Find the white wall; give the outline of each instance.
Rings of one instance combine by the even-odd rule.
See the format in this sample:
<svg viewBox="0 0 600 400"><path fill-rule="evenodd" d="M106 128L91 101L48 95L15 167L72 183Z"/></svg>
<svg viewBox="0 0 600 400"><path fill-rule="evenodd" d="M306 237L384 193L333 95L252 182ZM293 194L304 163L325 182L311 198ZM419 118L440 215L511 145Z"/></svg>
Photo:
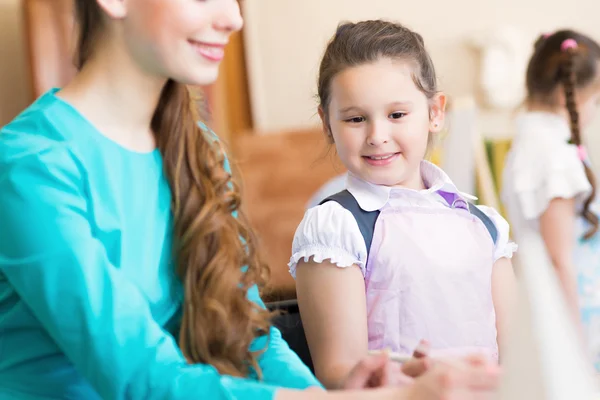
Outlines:
<svg viewBox="0 0 600 400"><path fill-rule="evenodd" d="M408 1L396 0L244 0L243 4L246 21L246 45L248 57L254 120L259 130L266 131L307 126L316 123L315 109L316 73L321 55L326 43L340 21L379 18L395 19L422 34L439 73L441 88L454 96L473 94L476 88L477 66L476 52L468 46L469 38L488 28L509 24L521 29L532 39L541 32L566 27L576 28L600 39L600 0L459 0ZM486 115L488 129L502 131L507 120L506 115Z"/></svg>

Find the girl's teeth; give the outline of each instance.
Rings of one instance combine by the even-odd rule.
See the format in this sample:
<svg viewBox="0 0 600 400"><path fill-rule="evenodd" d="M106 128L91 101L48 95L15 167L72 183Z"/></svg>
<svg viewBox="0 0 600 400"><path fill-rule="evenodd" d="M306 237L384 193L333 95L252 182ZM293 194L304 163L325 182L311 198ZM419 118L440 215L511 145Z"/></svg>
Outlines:
<svg viewBox="0 0 600 400"><path fill-rule="evenodd" d="M374 156L368 157L374 160L380 160L387 159L393 156L394 155L389 155L385 156L377 157Z"/></svg>

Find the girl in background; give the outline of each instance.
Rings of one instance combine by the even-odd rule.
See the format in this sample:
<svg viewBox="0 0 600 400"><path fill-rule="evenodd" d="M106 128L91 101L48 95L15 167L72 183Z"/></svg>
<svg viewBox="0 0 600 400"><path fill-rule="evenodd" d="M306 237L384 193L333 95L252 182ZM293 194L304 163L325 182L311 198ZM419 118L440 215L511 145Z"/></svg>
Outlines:
<svg viewBox="0 0 600 400"><path fill-rule="evenodd" d="M596 113L600 95L600 45L589 37L571 30L562 30L538 37L528 66L526 76L527 95L526 108L516 119L516 132L503 172L503 200L516 236L527 229L541 236L552 261L577 324L582 321L596 368L600 369L600 242L598 236L598 209L596 201L596 180L585 148L583 134Z"/></svg>

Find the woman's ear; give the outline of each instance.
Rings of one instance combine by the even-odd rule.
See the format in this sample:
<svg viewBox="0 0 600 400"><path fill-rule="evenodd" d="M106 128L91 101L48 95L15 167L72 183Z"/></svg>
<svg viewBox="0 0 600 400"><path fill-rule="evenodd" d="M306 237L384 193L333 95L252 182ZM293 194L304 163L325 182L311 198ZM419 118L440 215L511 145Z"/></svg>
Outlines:
<svg viewBox="0 0 600 400"><path fill-rule="evenodd" d="M319 105L318 112L319 116L321 120L322 128L323 132L326 136L327 138L330 143L334 143L333 137L328 119L324 112L323 108Z"/></svg>
<svg viewBox="0 0 600 400"><path fill-rule="evenodd" d="M439 92L430 101L430 122L429 131L432 133L436 133L440 132L443 128L444 123L445 119L445 111L447 99L444 93Z"/></svg>
<svg viewBox="0 0 600 400"><path fill-rule="evenodd" d="M96 1L101 9L106 13L109 18L116 19L121 19L127 16L128 5L129 1L127 0L86 0L89 1Z"/></svg>

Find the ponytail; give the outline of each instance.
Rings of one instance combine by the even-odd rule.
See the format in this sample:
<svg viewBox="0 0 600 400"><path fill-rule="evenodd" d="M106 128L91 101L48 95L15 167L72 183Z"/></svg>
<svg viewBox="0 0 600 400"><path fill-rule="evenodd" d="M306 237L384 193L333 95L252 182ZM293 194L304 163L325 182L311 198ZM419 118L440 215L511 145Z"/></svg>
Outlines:
<svg viewBox="0 0 600 400"><path fill-rule="evenodd" d="M196 108L189 88L171 80L165 86L152 122L152 129L156 133L158 146L163 156L164 168L173 192L174 235L177 272L184 286L184 308L179 340L181 349L189 362L211 364L222 373L235 376L246 376L251 368L260 373L256 355L250 352L249 348L254 338L268 333L270 314L248 299L247 292L251 285L264 283L267 270L257 256L254 236L246 223L234 216L234 211L239 213L240 193L230 174L224 168L224 154L219 144L210 138L199 126Z"/></svg>
<svg viewBox="0 0 600 400"><path fill-rule="evenodd" d="M575 94L576 87L575 60L577 53L577 45L569 46L562 51L566 52L566 58L562 65L562 72L561 76L562 80L567 110L569 115L571 135L570 143L578 146L582 145L579 118L576 101ZM590 210L590 206L594 199L596 194L596 182L594 174L586 160L582 160L587 178L592 188L590 195L584 202L582 216L588 221L591 226L584 236L586 240L594 236L598 230L599 222L598 217Z"/></svg>

